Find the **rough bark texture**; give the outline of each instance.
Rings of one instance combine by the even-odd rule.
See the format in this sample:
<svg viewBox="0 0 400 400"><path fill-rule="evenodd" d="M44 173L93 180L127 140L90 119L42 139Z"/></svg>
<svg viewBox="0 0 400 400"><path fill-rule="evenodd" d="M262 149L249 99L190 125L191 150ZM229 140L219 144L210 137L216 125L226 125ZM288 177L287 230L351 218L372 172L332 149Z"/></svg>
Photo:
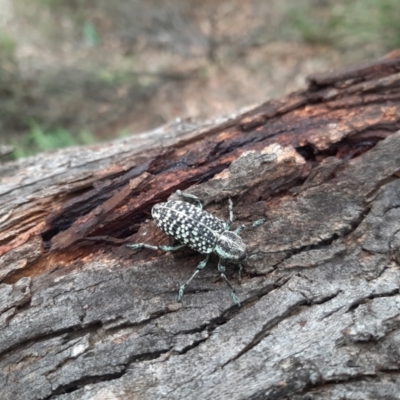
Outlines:
<svg viewBox="0 0 400 400"><path fill-rule="evenodd" d="M283 399L399 399L400 387L400 131L400 54L393 53L384 59L342 71L311 77L309 89L218 122L196 126L182 121L142 135L95 147L69 149L0 166L0 391L2 399ZM224 282L218 278L215 258L190 286L181 304L176 302L178 286L189 277L202 257L186 250L173 255L145 251L134 253L123 245L130 242L168 243L168 239L149 218L152 205L167 199L177 189L184 189L203 198L207 210L224 219L228 218L227 197L233 198L236 217L235 225L265 217L268 221L256 230L241 234L251 253L241 285L237 281L237 267L227 270L245 306L235 307Z"/></svg>

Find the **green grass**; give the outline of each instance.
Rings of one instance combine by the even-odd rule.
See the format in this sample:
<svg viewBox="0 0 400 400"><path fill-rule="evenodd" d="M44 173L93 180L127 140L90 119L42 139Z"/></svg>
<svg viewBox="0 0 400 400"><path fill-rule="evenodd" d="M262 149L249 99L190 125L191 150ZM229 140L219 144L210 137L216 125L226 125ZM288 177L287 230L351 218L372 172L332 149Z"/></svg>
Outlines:
<svg viewBox="0 0 400 400"><path fill-rule="evenodd" d="M0 58L3 60L14 60L15 54L16 44L14 40L4 32L0 32Z"/></svg>
<svg viewBox="0 0 400 400"><path fill-rule="evenodd" d="M288 16L290 23L300 36L301 40L314 45L317 44L334 45L336 41L337 31L344 23L343 8L334 6L326 7L314 7L310 4L304 6L302 7L294 7L288 10Z"/></svg>
<svg viewBox="0 0 400 400"><path fill-rule="evenodd" d="M312 44L326 44L345 49L373 45L386 51L400 45L400 0L354 0L328 1L321 4L313 0L307 0L299 3L288 10L289 23L303 41Z"/></svg>
<svg viewBox="0 0 400 400"><path fill-rule="evenodd" d="M12 145L15 149L13 155L14 159L26 157L41 152L50 151L65 147L88 144L96 142L95 136L90 131L83 131L78 134L73 134L68 130L63 128L59 128L49 131L44 131L36 121L30 121L30 132L20 140L12 142Z"/></svg>
<svg viewBox="0 0 400 400"><path fill-rule="evenodd" d="M100 36L95 26L92 22L88 21L85 21L83 27L83 35L84 41L88 47L95 47L99 45L100 43Z"/></svg>
<svg viewBox="0 0 400 400"><path fill-rule="evenodd" d="M81 131L79 134L74 134L67 129L59 128L45 132L40 125L35 121L30 121L30 132L21 139L13 141L11 144L14 149L12 156L13 159L17 159L27 157L41 152L52 151L61 148L69 147L73 146L86 145L98 142L98 140L90 131L86 130ZM131 133L126 127L118 132L117 137L121 138L128 137Z"/></svg>

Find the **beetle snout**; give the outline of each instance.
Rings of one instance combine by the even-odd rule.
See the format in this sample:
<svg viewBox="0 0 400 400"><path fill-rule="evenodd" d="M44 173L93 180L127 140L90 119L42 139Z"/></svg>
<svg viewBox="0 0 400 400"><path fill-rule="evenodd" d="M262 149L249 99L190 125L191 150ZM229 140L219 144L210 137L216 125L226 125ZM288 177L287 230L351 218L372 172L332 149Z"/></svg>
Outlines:
<svg viewBox="0 0 400 400"><path fill-rule="evenodd" d="M239 257L238 261L240 262L244 261L247 257L247 251L244 251Z"/></svg>
<svg viewBox="0 0 400 400"><path fill-rule="evenodd" d="M239 263L244 260L247 256L246 247L242 240L238 235L233 232L227 231L223 232L218 241L216 246L215 251L221 259L231 262L235 263Z"/></svg>

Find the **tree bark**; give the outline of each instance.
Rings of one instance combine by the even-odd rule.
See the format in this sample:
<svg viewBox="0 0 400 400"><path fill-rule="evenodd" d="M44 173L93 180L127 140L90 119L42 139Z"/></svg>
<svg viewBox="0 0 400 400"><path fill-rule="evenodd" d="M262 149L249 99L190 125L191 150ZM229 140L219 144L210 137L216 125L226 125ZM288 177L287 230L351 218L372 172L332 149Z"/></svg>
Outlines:
<svg viewBox="0 0 400 400"><path fill-rule="evenodd" d="M0 169L0 391L2 399L304 399L398 399L400 389L400 52L360 66L310 77L308 89L206 125L179 121L151 132L106 144L64 150L2 165ZM250 252L241 285L234 265L226 270L244 305L237 308L216 269L216 256L189 286L181 304L177 300L177 289L193 272L203 256L187 249L174 255L146 250L136 253L126 248L125 243L167 244L169 240L150 218L151 206L164 201L179 188L202 198L207 210L223 220L228 218L227 198L234 200L235 226L266 217L266 223L255 230L245 230L241 235Z"/></svg>

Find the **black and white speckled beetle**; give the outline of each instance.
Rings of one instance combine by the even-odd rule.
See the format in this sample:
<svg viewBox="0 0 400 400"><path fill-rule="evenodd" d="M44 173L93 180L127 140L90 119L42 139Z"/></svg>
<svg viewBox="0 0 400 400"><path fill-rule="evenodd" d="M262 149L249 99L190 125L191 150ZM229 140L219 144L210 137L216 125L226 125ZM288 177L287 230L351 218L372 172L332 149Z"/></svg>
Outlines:
<svg viewBox="0 0 400 400"><path fill-rule="evenodd" d="M179 241L179 245L171 246L154 246L142 243L126 245L131 249L140 250L144 248L154 250L175 251L187 246L207 256L198 266L196 270L187 282L180 287L178 301L182 299L186 287L192 280L207 264L211 253L216 253L219 257L218 270L221 276L230 288L234 302L240 306L240 301L235 290L225 275L225 268L222 263L227 262L239 265L239 277L242 269L242 263L247 257L246 246L239 235L246 226L241 224L234 232L229 230L233 221L233 203L229 197L229 219L226 223L205 211L199 198L193 195L182 192L179 189L176 193L183 198L191 200L196 204L174 200L154 205L152 209L152 215L157 225L167 234ZM262 224L266 219L255 221L252 227L256 227Z"/></svg>

